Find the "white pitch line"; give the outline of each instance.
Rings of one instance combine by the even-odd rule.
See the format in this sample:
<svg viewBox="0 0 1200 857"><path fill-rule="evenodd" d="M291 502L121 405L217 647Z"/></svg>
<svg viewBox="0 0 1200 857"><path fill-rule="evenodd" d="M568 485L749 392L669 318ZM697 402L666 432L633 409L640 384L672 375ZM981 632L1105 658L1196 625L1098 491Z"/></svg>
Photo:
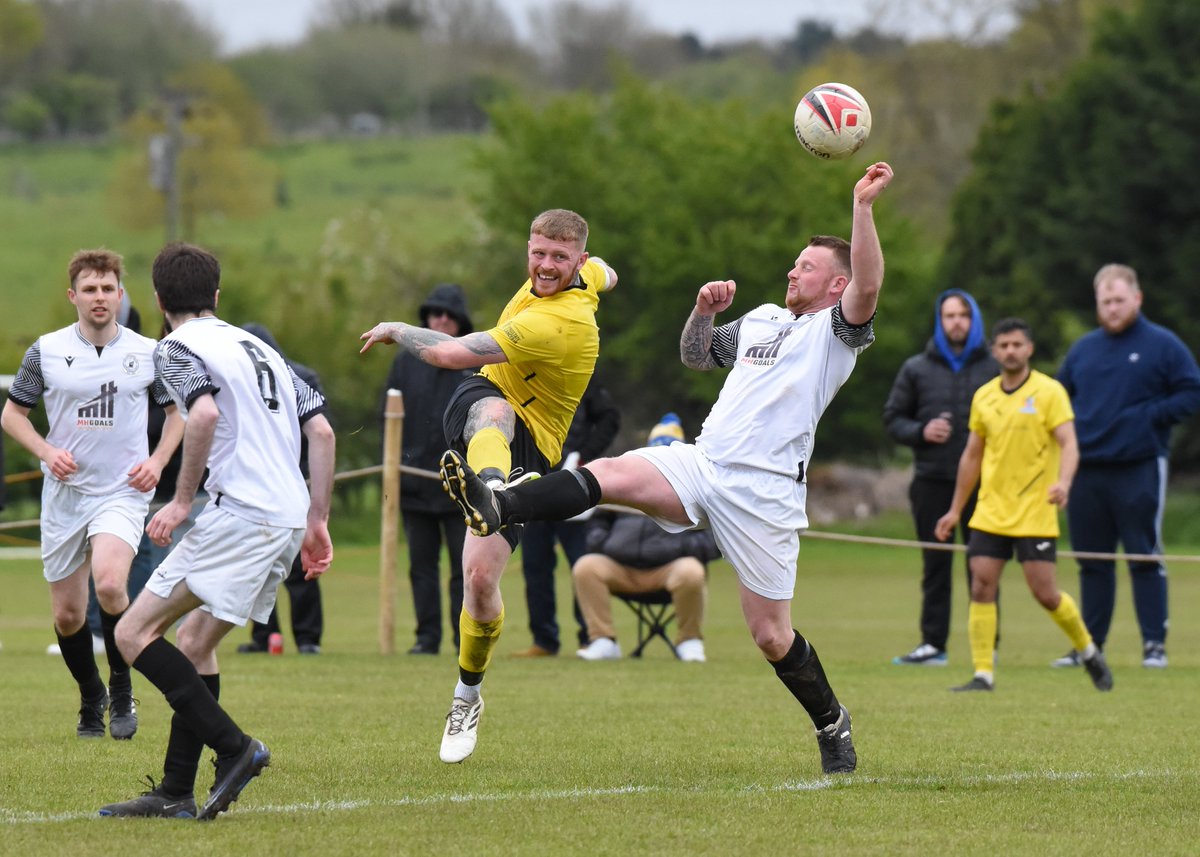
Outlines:
<svg viewBox="0 0 1200 857"><path fill-rule="evenodd" d="M965 787L1038 781L1046 782L1115 779L1170 779L1176 775L1171 771L1131 771L1103 774L1091 772L1049 770L1038 772L1017 772L956 777L874 777L855 774L789 782L773 785L753 785L729 791L701 787L681 788L634 785L606 788L579 788L523 792L457 793L380 800L362 799L319 801L255 807L235 808L236 814L294 814L302 812L352 812L364 809L426 806L445 804L590 799L606 797L648 794L767 793L817 791L832 788L843 789L863 785L878 785L896 787L916 787L937 785ZM46 814L0 807L0 825L44 824L100 818L95 811Z"/></svg>

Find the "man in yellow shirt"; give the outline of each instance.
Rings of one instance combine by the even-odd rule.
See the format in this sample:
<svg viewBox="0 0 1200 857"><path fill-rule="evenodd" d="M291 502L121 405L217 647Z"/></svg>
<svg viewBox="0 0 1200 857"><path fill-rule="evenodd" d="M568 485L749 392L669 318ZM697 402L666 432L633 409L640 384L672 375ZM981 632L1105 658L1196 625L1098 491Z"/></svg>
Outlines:
<svg viewBox="0 0 1200 857"><path fill-rule="evenodd" d="M599 333L595 318L600 293L616 287L617 274L600 258L590 258L586 250L588 223L575 212L555 208L538 215L531 225L527 262L529 278L509 302L492 330L455 337L405 323L383 322L362 335L364 353L375 343L395 343L430 365L452 369L482 368L461 384L446 409L444 425L448 446L464 454L478 476L497 487L546 472L558 462L569 425L592 375L599 350ZM499 533L467 534L463 550L464 598L460 621L459 680L443 734L440 757L446 763L463 762L473 751L483 704L479 689L505 618L498 581L520 537L520 527L509 527Z"/></svg>
<svg viewBox="0 0 1200 857"><path fill-rule="evenodd" d="M1001 375L977 389L971 404L968 442L960 459L951 507L936 523L935 534L943 542L953 534L967 500L978 482L980 487L975 511L969 522L968 560L972 578L968 633L975 673L971 680L953 691L992 691L994 684L994 651L996 627L996 590L1003 567L1015 552L1032 594L1069 638L1098 691L1112 688L1112 674L1083 622L1075 601L1057 586L1055 568L1059 507L1065 506L1078 461L1074 416L1066 391L1056 380L1029 367L1034 348L1030 328L1023 320L1011 318L998 322L993 329L992 353L1001 366Z"/></svg>

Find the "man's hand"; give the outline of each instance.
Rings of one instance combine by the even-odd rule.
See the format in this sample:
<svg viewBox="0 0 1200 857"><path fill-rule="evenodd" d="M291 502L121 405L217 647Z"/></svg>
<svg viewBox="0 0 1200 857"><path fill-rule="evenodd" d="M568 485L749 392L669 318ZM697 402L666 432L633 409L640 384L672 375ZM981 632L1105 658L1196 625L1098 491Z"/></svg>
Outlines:
<svg viewBox="0 0 1200 857"><path fill-rule="evenodd" d="M889 184L894 176L892 169L886 162L878 162L869 166L864 175L856 184L854 190L854 196L856 203L867 205L872 204Z"/></svg>
<svg viewBox="0 0 1200 857"><path fill-rule="evenodd" d="M935 526L934 533L938 541L946 541L953 535L954 531L960 520L960 514L951 510L944 514L937 522Z"/></svg>
<svg viewBox="0 0 1200 857"><path fill-rule="evenodd" d="M152 457L135 466L129 473L129 485L139 492L146 492L154 489L160 480L162 468L155 462Z"/></svg>
<svg viewBox="0 0 1200 857"><path fill-rule="evenodd" d="M726 309L732 304L736 291L736 284L732 280L708 282L700 288L696 301L696 310L699 315L708 316L713 316Z"/></svg>
<svg viewBox="0 0 1200 857"><path fill-rule="evenodd" d="M178 526L187 518L191 510L191 503L173 499L157 512L146 527L146 532L153 543L160 547L165 547L170 544L173 531Z"/></svg>
<svg viewBox="0 0 1200 857"><path fill-rule="evenodd" d="M66 481L68 477L78 471L78 466L70 451L61 448L51 447L42 459L54 477L60 481Z"/></svg>
<svg viewBox="0 0 1200 857"><path fill-rule="evenodd" d="M333 557L333 545L325 522L309 520L301 547L301 560L305 573L305 580L313 580L321 576L330 567Z"/></svg>
<svg viewBox="0 0 1200 857"><path fill-rule="evenodd" d="M934 444L943 444L950 438L952 431L952 426L949 420L943 416L939 416L926 423L922 431L923 438L926 442Z"/></svg>
<svg viewBox="0 0 1200 857"><path fill-rule="evenodd" d="M366 342L360 350L360 354L364 353L377 343L391 344L398 341L399 332L408 325L398 322L382 322L360 336L360 340Z"/></svg>
<svg viewBox="0 0 1200 857"><path fill-rule="evenodd" d="M1063 509L1067 504L1070 490L1070 486L1061 482L1056 482L1049 487L1048 492L1048 502Z"/></svg>

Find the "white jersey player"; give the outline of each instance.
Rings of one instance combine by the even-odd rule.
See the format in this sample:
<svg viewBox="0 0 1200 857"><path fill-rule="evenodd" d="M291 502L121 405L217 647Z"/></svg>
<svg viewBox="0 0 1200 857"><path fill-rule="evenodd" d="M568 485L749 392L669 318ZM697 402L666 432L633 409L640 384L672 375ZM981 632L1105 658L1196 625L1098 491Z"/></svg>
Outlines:
<svg viewBox="0 0 1200 857"><path fill-rule="evenodd" d="M714 330L713 317L731 306L737 286L731 281L713 281L702 286L681 338L681 356L686 366L703 370L733 365L719 398L694 445L680 444L642 449L493 493L452 450L443 456L442 478L474 530L492 531L512 523L569 518L602 501L640 508L671 531L707 526L738 575L743 613L754 641L815 724L824 773L852 772L856 765L849 712L837 701L813 647L791 625L791 608L800 530L807 526L804 477L820 417L853 368L857 355L873 341L872 322L883 277L883 258L871 206L894 177L890 166L881 162L869 166L854 188L851 242L822 235L812 239L789 271L785 307L762 305L731 324Z"/></svg>
<svg viewBox="0 0 1200 857"><path fill-rule="evenodd" d="M288 573L298 550L308 577L317 577L329 567L333 551L327 528L334 462L334 435L324 414L324 398L294 375L279 353L251 334L215 317L221 265L206 249L174 243L161 250L151 270L156 295L172 331L154 352L158 378L187 415L183 455L174 498L157 512L145 529L155 544L167 545L175 528L188 516L206 466L210 474L204 487L211 498L194 525L159 566L118 627L116 638L127 661L154 683L174 709L161 783L138 798L102 807L100 815L212 818L229 807L247 783L267 766L271 755L263 743L246 735L218 704L219 682L216 647L233 626L268 620L279 584ZM198 808L193 795L199 757L206 744L217 752L217 777L205 803ZM308 441L311 490L306 489L299 467L301 431ZM162 634L182 615L189 614L177 632L177 649Z"/></svg>
<svg viewBox="0 0 1200 857"><path fill-rule="evenodd" d="M113 738L128 739L137 731L137 720L128 668L113 639L115 625L129 604L126 585L153 490L182 433L182 423L173 405L155 454L149 455L147 435L148 399L153 394L160 405L170 402L160 385L156 387L152 355L155 342L117 324L122 295L122 257L105 249L78 251L68 265L69 298L77 309L78 322L42 336L27 350L3 411L2 426L15 440L40 459L44 476L41 512L41 548L45 577L50 585L55 627L62 656L80 689L81 703L77 732L80 737L103 737L105 709L111 709L108 728ZM89 575L94 581L110 673L107 691L98 673L86 620ZM40 400L46 406L48 430L43 438L28 416Z"/></svg>

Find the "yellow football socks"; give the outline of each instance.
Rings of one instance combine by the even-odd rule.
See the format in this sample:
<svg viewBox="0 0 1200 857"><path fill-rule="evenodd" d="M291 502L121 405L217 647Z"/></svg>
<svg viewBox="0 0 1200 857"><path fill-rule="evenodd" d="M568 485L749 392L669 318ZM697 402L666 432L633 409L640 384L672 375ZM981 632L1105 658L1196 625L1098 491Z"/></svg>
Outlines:
<svg viewBox="0 0 1200 857"><path fill-rule="evenodd" d="M498 617L490 622L480 622L471 617L464 605L460 615L460 641L459 666L464 670L475 673L484 673L490 663L492 652L501 632L505 615L503 606Z"/></svg>
<svg viewBox="0 0 1200 857"><path fill-rule="evenodd" d="M1078 652L1084 652L1093 641L1083 621L1076 603L1070 595L1065 592L1060 592L1061 599L1059 605L1054 611L1048 611L1051 617L1070 639L1073 646Z"/></svg>
<svg viewBox="0 0 1200 857"><path fill-rule="evenodd" d="M495 427L486 427L475 433L467 444L467 464L478 474L487 468L498 469L507 480L512 468L512 455L509 441L501 430Z"/></svg>
<svg viewBox="0 0 1200 857"><path fill-rule="evenodd" d="M977 674L983 673L990 677L994 669L994 654L997 625L997 607L995 602L987 603L977 602L972 600L969 605L968 620L968 633L974 669Z"/></svg>

